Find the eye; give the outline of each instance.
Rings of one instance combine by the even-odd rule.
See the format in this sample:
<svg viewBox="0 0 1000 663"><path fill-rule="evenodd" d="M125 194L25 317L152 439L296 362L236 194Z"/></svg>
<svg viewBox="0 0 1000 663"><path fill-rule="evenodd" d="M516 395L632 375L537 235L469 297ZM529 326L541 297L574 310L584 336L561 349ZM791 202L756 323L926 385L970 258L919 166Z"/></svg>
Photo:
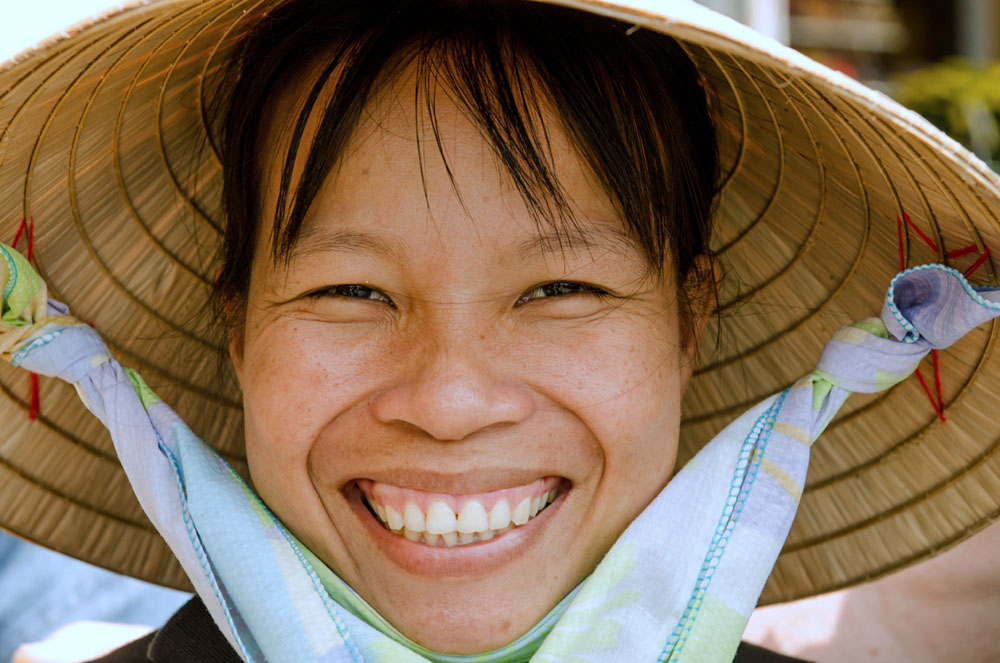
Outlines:
<svg viewBox="0 0 1000 663"><path fill-rule="evenodd" d="M395 304L390 298L380 291L371 287L359 284L342 284L340 285L326 287L310 292L306 296L310 298L335 297L350 299L372 300L384 303L395 309Z"/></svg>
<svg viewBox="0 0 1000 663"><path fill-rule="evenodd" d="M516 301L515 306L520 306L536 299L559 297L582 294L600 297L607 296L607 292L595 286L584 283L568 281L556 281L537 286L524 294Z"/></svg>

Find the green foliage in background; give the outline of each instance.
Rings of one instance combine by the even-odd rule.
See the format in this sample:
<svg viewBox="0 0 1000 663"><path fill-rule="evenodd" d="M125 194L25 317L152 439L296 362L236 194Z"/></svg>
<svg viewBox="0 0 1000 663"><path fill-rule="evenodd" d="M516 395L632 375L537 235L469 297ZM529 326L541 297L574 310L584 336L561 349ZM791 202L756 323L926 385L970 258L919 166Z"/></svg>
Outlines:
<svg viewBox="0 0 1000 663"><path fill-rule="evenodd" d="M1000 165L1000 62L983 67L958 59L950 59L895 77L891 81L890 92L899 102L921 114L942 130L969 148L995 169Z"/></svg>

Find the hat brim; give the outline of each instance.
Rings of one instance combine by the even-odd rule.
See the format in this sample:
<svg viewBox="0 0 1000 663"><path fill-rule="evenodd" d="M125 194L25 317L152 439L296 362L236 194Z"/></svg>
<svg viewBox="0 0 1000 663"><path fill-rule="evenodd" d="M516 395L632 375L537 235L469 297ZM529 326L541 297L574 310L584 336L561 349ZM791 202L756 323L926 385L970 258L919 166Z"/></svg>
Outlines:
<svg viewBox="0 0 1000 663"><path fill-rule="evenodd" d="M725 177L718 204L714 245L726 275L720 290L720 317L712 323L685 403L681 463L744 408L810 371L823 343L837 327L880 311L885 285L902 264L946 262L971 272L974 283L996 283L995 265L985 249L999 246L1000 179L979 160L909 110L797 53L691 2L658 3L655 10L631 4L569 0L561 3L677 37L701 71L718 117ZM276 0L163 0L126 7L9 60L0 69L0 209L7 210L11 239L21 218L34 218L34 262L55 296L99 330L122 362L141 371L150 385L245 476L240 398L226 364L224 341L210 323L207 308L221 226L218 203L220 164L206 129L206 83L226 59L230 47ZM999 377L995 323L972 333L922 371L932 399L938 381L947 421L942 421L917 378L877 396L854 396L815 446L798 516L762 597L762 603L794 599L868 580L947 548L1000 516L1000 423L995 418ZM30 421L26 375L5 365L0 368L0 419L6 427L0 446L0 526L44 545L116 571L168 586L186 587L186 579L136 503L104 428L83 409L71 387L42 379L40 416Z"/></svg>

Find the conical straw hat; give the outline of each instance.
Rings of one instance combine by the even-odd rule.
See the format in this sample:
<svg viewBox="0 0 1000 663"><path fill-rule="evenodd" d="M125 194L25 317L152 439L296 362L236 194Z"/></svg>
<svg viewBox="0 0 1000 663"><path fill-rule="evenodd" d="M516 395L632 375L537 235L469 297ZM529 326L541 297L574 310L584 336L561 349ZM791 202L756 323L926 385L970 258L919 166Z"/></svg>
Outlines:
<svg viewBox="0 0 1000 663"><path fill-rule="evenodd" d="M986 247L1000 248L1000 179L973 156L914 114L876 93L701 6L677 0L648 7L607 2L568 0L562 2L678 38L701 71L718 114L724 172L714 245L724 267L720 318L713 323L685 405L681 462L746 407L810 371L825 340L841 325L880 312L885 287L899 266L941 261L970 272L974 283L996 283L995 265ZM207 126L208 84L238 40L277 0L153 0L96 18L7 61L0 69L0 202L9 243L22 219L34 219L33 260L54 296L101 332L121 361L140 370L150 385L245 476L240 396L227 372L222 337L212 326L208 303L222 221L219 212L220 166ZM761 600L766 603L806 596L876 577L949 547L983 527L1000 513L999 353L993 351L996 323L977 330L921 368L927 392L916 377L883 394L854 396L815 447L798 517ZM30 419L29 376L6 365L0 367L0 526L33 541L110 569L169 586L186 587L187 580L135 501L107 434L65 384L42 378L38 417Z"/></svg>

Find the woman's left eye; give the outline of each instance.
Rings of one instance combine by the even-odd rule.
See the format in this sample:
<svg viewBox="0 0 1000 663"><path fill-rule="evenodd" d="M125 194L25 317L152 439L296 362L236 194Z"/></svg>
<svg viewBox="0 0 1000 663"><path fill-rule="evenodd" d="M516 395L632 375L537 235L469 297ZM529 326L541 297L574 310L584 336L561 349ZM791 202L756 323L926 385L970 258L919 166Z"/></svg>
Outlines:
<svg viewBox="0 0 1000 663"><path fill-rule="evenodd" d="M570 295L583 294L601 297L609 293L595 286L585 283L565 281L557 281L540 285L527 292L518 299L514 306L519 306L536 299L556 297L562 297Z"/></svg>
<svg viewBox="0 0 1000 663"><path fill-rule="evenodd" d="M350 299L372 300L381 302L395 308L395 304L390 298L380 291L374 288L359 284L342 284L327 287L308 293L308 297L316 298L314 297L332 296Z"/></svg>

